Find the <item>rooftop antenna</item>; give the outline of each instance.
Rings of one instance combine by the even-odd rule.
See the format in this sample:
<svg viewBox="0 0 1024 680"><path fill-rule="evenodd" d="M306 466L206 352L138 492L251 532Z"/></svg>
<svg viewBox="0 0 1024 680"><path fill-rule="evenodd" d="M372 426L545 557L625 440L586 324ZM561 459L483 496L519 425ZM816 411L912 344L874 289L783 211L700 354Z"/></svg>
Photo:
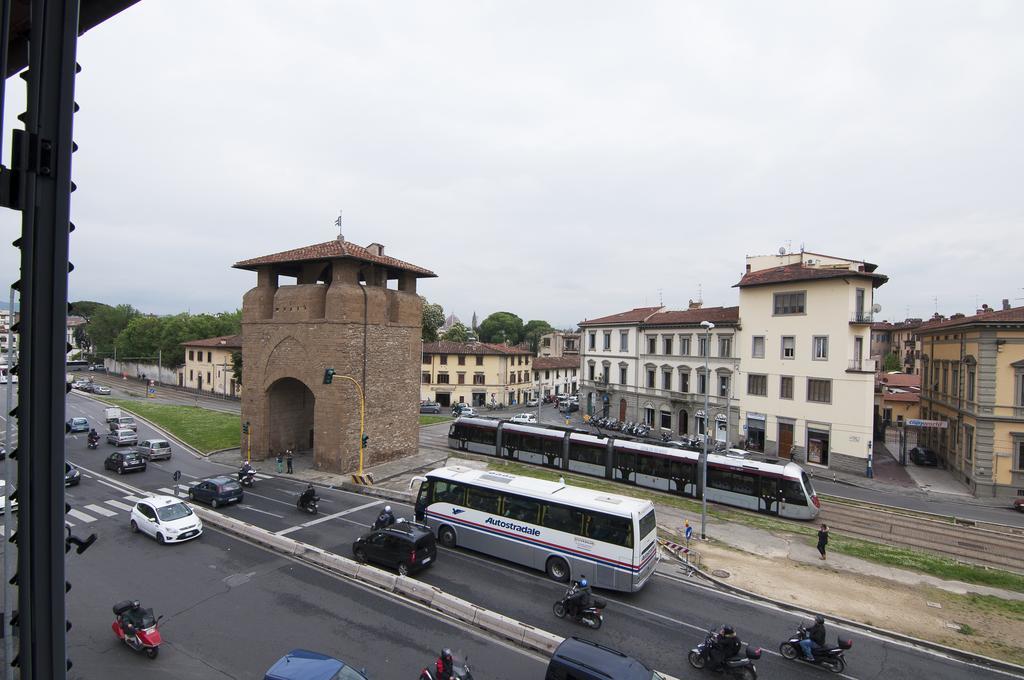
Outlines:
<svg viewBox="0 0 1024 680"><path fill-rule="evenodd" d="M339 214L334 223L338 230L338 235L337 240L344 242L344 237L342 231L342 227L343 223L342 218L342 211L343 210L339 209Z"/></svg>
<svg viewBox="0 0 1024 680"><path fill-rule="evenodd" d="M909 319L910 317L910 307L908 304L905 309L905 319Z"/></svg>
<svg viewBox="0 0 1024 680"><path fill-rule="evenodd" d="M659 306L664 306L663 303L663 289L659 287L658 291L659 299Z"/></svg>
<svg viewBox="0 0 1024 680"><path fill-rule="evenodd" d="M933 296L933 300L935 308L935 312L937 315L938 311L938 298L937 296Z"/></svg>
<svg viewBox="0 0 1024 680"><path fill-rule="evenodd" d="M703 303L702 294L702 286L699 282L698 285L698 302Z"/></svg>

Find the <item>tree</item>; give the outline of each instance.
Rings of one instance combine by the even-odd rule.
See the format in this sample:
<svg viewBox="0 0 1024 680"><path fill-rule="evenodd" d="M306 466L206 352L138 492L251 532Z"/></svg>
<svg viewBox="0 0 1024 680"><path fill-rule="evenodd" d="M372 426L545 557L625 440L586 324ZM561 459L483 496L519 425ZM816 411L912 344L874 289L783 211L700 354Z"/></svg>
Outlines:
<svg viewBox="0 0 1024 680"><path fill-rule="evenodd" d="M445 320L443 306L430 303L423 297L422 330L422 340L425 342L434 342L438 340L438 329L443 325Z"/></svg>
<svg viewBox="0 0 1024 680"><path fill-rule="evenodd" d="M236 351L231 354L232 360L232 367L234 380L237 385L242 385L242 372L243 366L242 351Z"/></svg>
<svg viewBox="0 0 1024 680"><path fill-rule="evenodd" d="M892 371L900 371L902 367L900 364L899 359L895 353L890 352L885 355L883 365L883 370L887 372Z"/></svg>
<svg viewBox="0 0 1024 680"><path fill-rule="evenodd" d="M482 342L517 344L522 339L524 326L521 318L510 312L495 312L484 319L479 328L479 335Z"/></svg>
<svg viewBox="0 0 1024 680"><path fill-rule="evenodd" d="M115 342L119 358L125 360L143 360L156 359L160 345L163 322L159 317L143 316L135 316L118 335Z"/></svg>
<svg viewBox="0 0 1024 680"><path fill-rule="evenodd" d="M555 330L548 322L541 320L531 320L524 325L522 339L529 343L531 350L535 355L538 351L540 342L540 337Z"/></svg>
<svg viewBox="0 0 1024 680"><path fill-rule="evenodd" d="M467 342L469 339L469 330L465 325L460 322L457 322L442 335L441 338L446 341L457 342Z"/></svg>
<svg viewBox="0 0 1024 680"><path fill-rule="evenodd" d="M116 338L128 325L131 320L140 316L140 312L130 305L123 304L115 307L103 305L94 309L87 325L87 331L94 354L102 356L113 355Z"/></svg>

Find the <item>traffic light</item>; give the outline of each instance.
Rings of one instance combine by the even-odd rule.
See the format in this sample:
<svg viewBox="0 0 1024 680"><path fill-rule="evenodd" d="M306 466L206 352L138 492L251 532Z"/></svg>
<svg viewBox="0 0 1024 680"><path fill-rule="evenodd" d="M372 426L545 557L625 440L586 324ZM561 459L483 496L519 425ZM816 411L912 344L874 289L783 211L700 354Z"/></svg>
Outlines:
<svg viewBox="0 0 1024 680"><path fill-rule="evenodd" d="M364 434L362 436L362 447L363 449L367 448L368 439L368 435Z"/></svg>
<svg viewBox="0 0 1024 680"><path fill-rule="evenodd" d="M242 426L242 430L243 434L248 434L249 432L250 425L249 421L246 421Z"/></svg>
<svg viewBox="0 0 1024 680"><path fill-rule="evenodd" d="M333 382L333 378L335 374L335 369L331 368L327 368L324 373L323 384L330 384Z"/></svg>

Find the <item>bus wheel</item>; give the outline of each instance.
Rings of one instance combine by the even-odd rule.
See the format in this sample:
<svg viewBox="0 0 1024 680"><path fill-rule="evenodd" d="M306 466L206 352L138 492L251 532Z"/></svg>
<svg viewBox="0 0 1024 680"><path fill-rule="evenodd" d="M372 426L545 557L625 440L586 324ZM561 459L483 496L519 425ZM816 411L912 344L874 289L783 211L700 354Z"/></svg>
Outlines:
<svg viewBox="0 0 1024 680"><path fill-rule="evenodd" d="M568 564L564 559L557 557L553 557L548 560L546 567L547 575L553 580L559 582L567 582L570 572Z"/></svg>
<svg viewBox="0 0 1024 680"><path fill-rule="evenodd" d="M438 540L445 548L454 548L456 545L456 536L454 530L450 527L446 525L441 527L438 532Z"/></svg>

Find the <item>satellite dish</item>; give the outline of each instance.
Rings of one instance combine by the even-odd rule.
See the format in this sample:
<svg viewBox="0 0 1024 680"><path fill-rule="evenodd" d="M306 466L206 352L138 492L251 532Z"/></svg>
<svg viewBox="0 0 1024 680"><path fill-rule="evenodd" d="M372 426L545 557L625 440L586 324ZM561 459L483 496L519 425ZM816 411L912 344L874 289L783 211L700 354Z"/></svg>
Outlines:
<svg viewBox="0 0 1024 680"><path fill-rule="evenodd" d="M872 306L872 309L874 313L878 313L880 312L882 308L880 304L876 303Z"/></svg>
<svg viewBox="0 0 1024 680"><path fill-rule="evenodd" d="M778 251L779 255L785 255L786 253L786 251L785 247L780 247Z"/></svg>

